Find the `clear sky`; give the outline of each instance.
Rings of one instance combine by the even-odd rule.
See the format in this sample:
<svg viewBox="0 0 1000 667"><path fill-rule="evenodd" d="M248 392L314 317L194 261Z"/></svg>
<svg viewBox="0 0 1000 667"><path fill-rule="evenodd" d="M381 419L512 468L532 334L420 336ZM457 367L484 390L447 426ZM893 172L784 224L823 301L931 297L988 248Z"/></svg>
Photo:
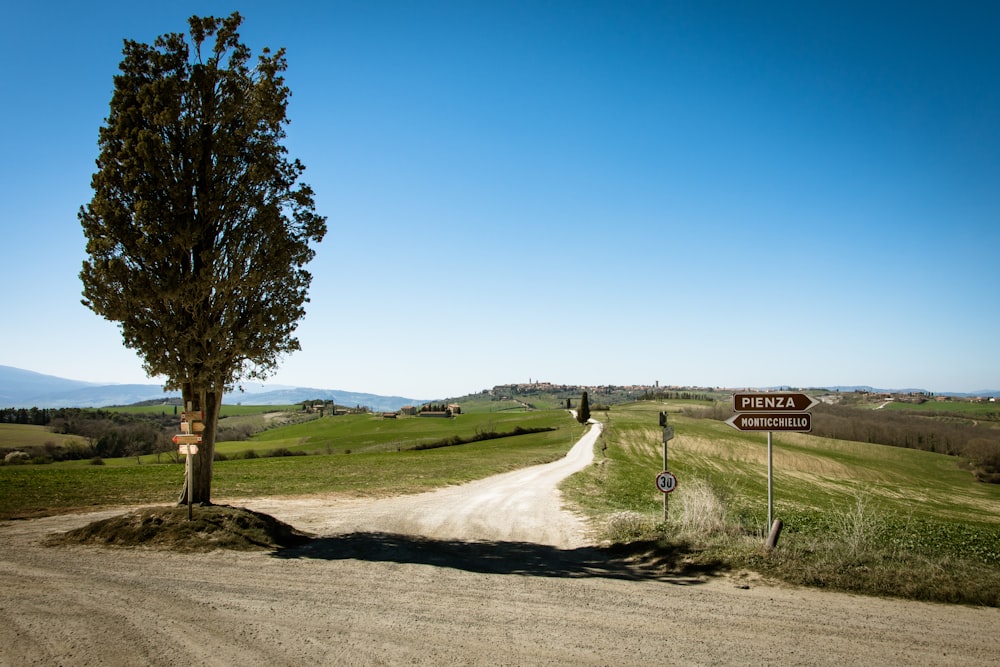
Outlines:
<svg viewBox="0 0 1000 667"><path fill-rule="evenodd" d="M314 260L311 299L297 333L304 350L285 359L271 383L426 398L454 396L514 382L739 386L862 384L947 392L1000 387L1000 2L881 2L545 1L129 2L8 3L0 27L7 63L1 116L3 317L0 364L91 382L149 382L136 355L123 347L118 329L82 306L79 273L86 250L76 211L90 199L98 129L105 118L124 37L150 43L161 33L186 31L188 16L242 12L249 47L286 47L291 100L287 147L302 163L330 229Z"/></svg>

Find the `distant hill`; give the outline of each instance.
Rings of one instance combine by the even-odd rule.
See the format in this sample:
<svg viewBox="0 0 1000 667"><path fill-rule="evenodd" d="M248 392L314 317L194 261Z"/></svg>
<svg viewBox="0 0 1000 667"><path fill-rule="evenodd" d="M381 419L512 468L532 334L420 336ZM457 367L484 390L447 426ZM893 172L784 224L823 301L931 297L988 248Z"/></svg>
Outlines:
<svg viewBox="0 0 1000 667"><path fill-rule="evenodd" d="M894 389L874 388L870 386L853 386L835 386L823 387L823 389L840 392L857 392L862 391L872 393L911 394L920 394L920 393L961 398L992 397L1000 397L1000 390L982 390L971 392L931 392L925 389L911 388L898 388Z"/></svg>
<svg viewBox="0 0 1000 667"><path fill-rule="evenodd" d="M15 407L19 408L98 407L117 406L180 397L179 392L164 392L160 384L134 384L104 385L61 378L7 366L0 366L0 407ZM322 399L348 406L366 406L376 411L394 411L405 405L421 405L428 400L336 390L286 386L270 387L247 384L244 392L232 392L223 396L226 404L278 405L291 404L312 399Z"/></svg>

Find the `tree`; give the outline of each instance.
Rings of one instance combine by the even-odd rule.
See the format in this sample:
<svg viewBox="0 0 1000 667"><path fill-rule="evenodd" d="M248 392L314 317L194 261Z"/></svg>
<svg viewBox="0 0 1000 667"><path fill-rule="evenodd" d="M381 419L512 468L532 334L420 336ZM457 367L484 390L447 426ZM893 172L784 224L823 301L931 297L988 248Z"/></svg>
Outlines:
<svg viewBox="0 0 1000 667"><path fill-rule="evenodd" d="M305 169L298 160L289 160L283 144L289 93L282 74L286 69L285 51L264 49L252 65L250 49L239 41L240 14L223 18L189 18L191 45L181 33L164 34L151 45L126 40L106 120L99 131L97 169L92 179L93 198L78 214L86 237L88 258L82 267L83 303L100 316L119 324L125 345L139 353L147 374L166 377L165 389L180 389L186 408L205 412L202 442L193 462L193 501L209 504L216 430L223 392L245 378L264 379L275 371L279 358L300 348L292 334L303 315L311 276L304 268L327 231L325 218L316 214L311 187L298 181Z"/></svg>
<svg viewBox="0 0 1000 667"><path fill-rule="evenodd" d="M577 413L577 420L582 424L586 424L590 418L590 410L589 405L588 394L585 390L582 394L579 407Z"/></svg>

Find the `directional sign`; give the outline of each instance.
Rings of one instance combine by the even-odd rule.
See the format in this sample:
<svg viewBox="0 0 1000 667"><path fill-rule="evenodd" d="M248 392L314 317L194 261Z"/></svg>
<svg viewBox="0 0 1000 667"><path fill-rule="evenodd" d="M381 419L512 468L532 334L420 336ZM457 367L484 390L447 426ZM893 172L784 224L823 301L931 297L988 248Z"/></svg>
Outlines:
<svg viewBox="0 0 1000 667"><path fill-rule="evenodd" d="M811 431L811 413L773 412L768 413L760 412L738 413L725 422L740 431L789 431L806 432Z"/></svg>
<svg viewBox="0 0 1000 667"><path fill-rule="evenodd" d="M769 392L765 393L736 393L733 397L734 412L804 412L817 405L818 401L803 393L785 392Z"/></svg>
<svg viewBox="0 0 1000 667"><path fill-rule="evenodd" d="M181 426L182 433L200 433L204 431L204 417L202 412L190 412L186 411L182 413Z"/></svg>
<svg viewBox="0 0 1000 667"><path fill-rule="evenodd" d="M196 455L198 452L198 446L195 444L180 444L179 447L179 454L184 455Z"/></svg>
<svg viewBox="0 0 1000 667"><path fill-rule="evenodd" d="M665 426L663 429L663 439L664 443L674 438L675 433L674 428L671 426Z"/></svg>
<svg viewBox="0 0 1000 667"><path fill-rule="evenodd" d="M197 444L201 442L201 436L196 434L179 434L173 436L172 440L174 444L180 445L193 444Z"/></svg>
<svg viewBox="0 0 1000 667"><path fill-rule="evenodd" d="M663 494L668 494L674 491L677 487L677 480L674 474L667 471L663 471L656 476L656 486Z"/></svg>

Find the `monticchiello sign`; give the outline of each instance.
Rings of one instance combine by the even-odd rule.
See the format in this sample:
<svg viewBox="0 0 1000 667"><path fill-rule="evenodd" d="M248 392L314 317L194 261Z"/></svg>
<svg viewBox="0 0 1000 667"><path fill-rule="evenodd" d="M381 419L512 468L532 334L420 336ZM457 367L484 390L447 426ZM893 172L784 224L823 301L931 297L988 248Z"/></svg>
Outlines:
<svg viewBox="0 0 1000 667"><path fill-rule="evenodd" d="M806 432L811 431L811 413L792 413L786 412L758 413L738 413L725 422L740 431L791 431Z"/></svg>
<svg viewBox="0 0 1000 667"><path fill-rule="evenodd" d="M819 402L804 393L782 392L770 392L768 393L735 393L733 399L734 412L770 412L779 411L802 412L809 410Z"/></svg>

